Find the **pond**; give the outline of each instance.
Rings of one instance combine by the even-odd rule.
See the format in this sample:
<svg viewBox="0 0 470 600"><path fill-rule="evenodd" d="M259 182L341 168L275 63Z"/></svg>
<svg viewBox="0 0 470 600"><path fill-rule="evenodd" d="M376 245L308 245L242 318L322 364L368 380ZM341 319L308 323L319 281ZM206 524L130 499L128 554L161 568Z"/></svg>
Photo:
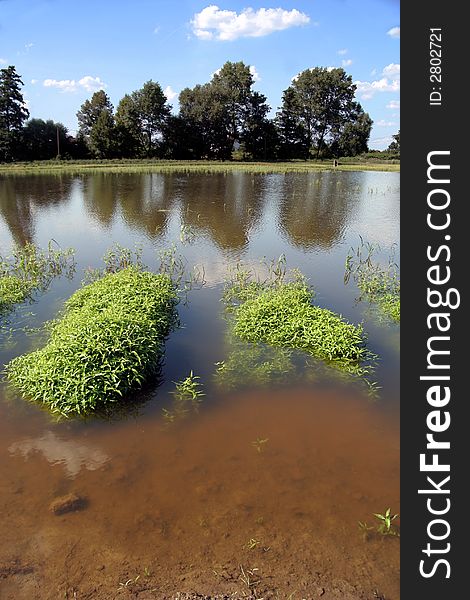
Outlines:
<svg viewBox="0 0 470 600"><path fill-rule="evenodd" d="M399 538L361 530L358 521L378 525L373 513L399 512L399 326L380 319L368 303L360 300L355 282L343 283L347 251L363 242L381 245L379 256L385 260L399 242L399 173L326 171L309 173L131 174L40 175L0 177L0 254L7 255L13 243L33 242L44 248L52 238L61 248L72 246L76 252L76 270L73 278L59 277L32 303L21 306L7 318L13 333L0 343L1 365L41 342L41 335L27 330L55 317L66 299L79 288L86 269L103 267L102 257L115 242L130 248L141 245L145 264L156 269L158 253L174 245L188 267L204 275L205 285L195 285L178 307L181 325L167 340L162 376L133 397L130 406L109 419L57 420L46 411L21 399L4 381L0 385L0 505L1 509L0 590L1 598L174 598L178 592L260 598L399 598ZM380 389L373 398L361 387L335 378L319 364L305 367L305 357L297 354L295 368L271 382L253 376L264 359L253 355L248 344L236 344L229 338L221 297L228 270L240 261L254 270L284 254L288 268L299 268L316 290L315 302L364 327L370 349L379 356L374 377ZM192 371L199 377L205 394L197 406L180 408L171 392ZM80 510L57 515L49 509L55 498L73 493L86 500ZM230 376L216 374L221 360L233 367Z"/></svg>

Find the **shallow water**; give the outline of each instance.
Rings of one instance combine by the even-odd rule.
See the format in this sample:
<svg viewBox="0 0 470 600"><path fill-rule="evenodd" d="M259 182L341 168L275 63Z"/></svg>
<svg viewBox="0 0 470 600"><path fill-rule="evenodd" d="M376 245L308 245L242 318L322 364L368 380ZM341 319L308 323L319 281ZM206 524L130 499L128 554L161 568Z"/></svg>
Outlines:
<svg viewBox="0 0 470 600"><path fill-rule="evenodd" d="M77 250L77 271L74 280L59 279L34 303L12 314L10 325L37 326L55 315L64 300L79 286L85 268L100 266L103 253L114 243L143 245L145 262L151 267L157 263L156 252L175 243L189 265L204 270L206 285L189 293L188 304L178 306L183 326L169 337L161 380L135 396L133 406L111 421L93 420L56 423L44 410L24 402L4 385L0 389L0 457L1 505L0 595L9 598L108 598L126 596L165 598L179 591L258 593L258 597L289 597L360 598L382 593L387 599L398 599L398 538L362 537L357 521L374 522L373 512L399 511L399 327L379 322L373 310L356 300L358 292L353 283L343 284L344 262L349 249L363 240L382 244L384 258L399 238L399 174L372 172L325 172L308 174L109 174L12 177L0 179L0 251L7 254L12 242L32 241L44 247L50 239ZM308 276L316 291L316 301L355 322L363 321L371 349L380 356L376 377L381 388L380 398L373 401L361 390L325 377L323 370L310 367L299 378L290 374L281 385L260 387L246 377L229 390L214 376L216 361L227 360L234 349L227 337L221 295L226 270L240 259L258 269L262 257L275 258L284 252L288 267L296 267ZM191 369L201 377L206 395L197 410L179 411L172 398L173 381L185 378ZM88 500L82 511L56 516L48 509L53 499L73 491ZM36 337L19 332L0 351L1 364L38 343ZM234 359L250 371L250 351L239 347Z"/></svg>

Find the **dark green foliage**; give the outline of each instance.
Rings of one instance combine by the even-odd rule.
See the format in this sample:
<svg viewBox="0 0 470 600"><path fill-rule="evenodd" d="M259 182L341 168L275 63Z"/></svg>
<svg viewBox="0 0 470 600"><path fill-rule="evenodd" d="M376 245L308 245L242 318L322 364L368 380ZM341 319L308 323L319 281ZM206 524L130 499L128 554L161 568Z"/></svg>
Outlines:
<svg viewBox="0 0 470 600"><path fill-rule="evenodd" d="M23 137L22 158L26 160L48 160L57 158L57 156L72 155L74 150L73 145L69 139L67 134L67 130L63 124L49 120L45 121L41 119L30 119L26 124L23 130Z"/></svg>
<svg viewBox="0 0 470 600"><path fill-rule="evenodd" d="M114 125L113 106L108 96L102 89L93 94L91 100L85 100L77 114L79 126L79 137L84 140L92 156L99 158L109 158L114 156L116 152L116 143Z"/></svg>
<svg viewBox="0 0 470 600"><path fill-rule="evenodd" d="M171 278L166 275L143 272L135 267L129 267L121 271L109 274L75 292L66 303L63 316L51 325L49 342L43 348L15 359L7 365L7 373L10 380L27 399L47 405L51 411L66 415L85 414L109 404L123 399L129 391L140 387L146 379L158 370L165 339L176 322L177 295Z"/></svg>
<svg viewBox="0 0 470 600"><path fill-rule="evenodd" d="M306 152L308 156L313 153L316 157L332 155L339 150L345 150L349 153L356 151L356 147L362 151L366 150L371 125L370 118L364 112L360 104L354 101L356 86L342 68L330 69L316 67L302 72L295 77L291 85L283 94L283 105L277 117L281 140L281 153L282 157L299 156L298 152ZM345 148L345 143L352 134L356 141Z"/></svg>
<svg viewBox="0 0 470 600"><path fill-rule="evenodd" d="M21 93L21 87L23 83L14 66L0 69L0 161L11 161L17 159L19 155L22 128L24 123L29 116L29 112L25 104L24 99Z"/></svg>
<svg viewBox="0 0 470 600"><path fill-rule="evenodd" d="M190 128L195 132L197 141L194 145L199 152L195 152L195 158L215 158L225 160L231 159L235 144L243 144L247 153L254 158L268 156L267 142L273 140L273 133L269 131L266 116L269 110L265 96L252 90L254 80L249 67L242 62L233 63L228 60L219 71L215 73L211 81L204 85L197 85L192 89L187 88L182 91L179 98L181 116Z"/></svg>

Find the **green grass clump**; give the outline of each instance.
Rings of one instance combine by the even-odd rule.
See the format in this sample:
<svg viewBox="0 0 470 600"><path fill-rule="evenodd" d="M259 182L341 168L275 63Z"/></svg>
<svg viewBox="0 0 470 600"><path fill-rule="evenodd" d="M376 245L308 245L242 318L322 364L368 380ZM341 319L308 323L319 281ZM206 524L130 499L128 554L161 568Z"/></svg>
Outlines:
<svg viewBox="0 0 470 600"><path fill-rule="evenodd" d="M302 274L296 270L287 273L285 257L281 256L277 261L262 262L263 277L239 265L232 269L227 280L223 297L230 319L230 329L232 334L239 339L252 343L264 343L278 348L300 350L347 373L365 376L371 371L364 363L374 357L365 347L363 327L348 323L342 317L327 309L312 305L314 293ZM276 370L295 370L294 365L289 366L289 356Z"/></svg>
<svg viewBox="0 0 470 600"><path fill-rule="evenodd" d="M264 342L274 346L299 349L317 358L325 360L350 373L363 374L360 363L366 356L362 326L356 326L346 322L341 317L329 310L312 305L313 294L304 281L281 283L276 288L264 290L254 298L247 300L236 309L233 333L242 339L251 342Z"/></svg>
<svg viewBox="0 0 470 600"><path fill-rule="evenodd" d="M361 244L358 249L352 249L347 257L346 262L345 282L347 283L352 274L361 293L359 300L365 299L370 303L376 305L381 315L398 323L400 322L400 279L398 267L394 260L394 247L391 252L387 265L380 265L372 258L381 248L365 242L361 239Z"/></svg>
<svg viewBox="0 0 470 600"><path fill-rule="evenodd" d="M54 277L58 276L64 273L69 277L73 274L75 267L73 256L74 252L71 248L64 250L53 247L52 242L50 242L46 251L28 242L24 246L14 245L10 257L0 257L0 316L13 309L15 305L32 299L35 292L45 291Z"/></svg>
<svg viewBox="0 0 470 600"><path fill-rule="evenodd" d="M35 286L29 281L21 278L16 275L10 275L8 274L0 277L0 314L6 312L16 304L23 302L31 293Z"/></svg>
<svg viewBox="0 0 470 600"><path fill-rule="evenodd" d="M9 380L18 388L27 399L47 405L51 411L67 416L89 413L110 403L119 401L130 391L140 387L147 377L157 372L165 339L176 322L176 306L178 299L174 284L169 276L140 271L137 267L131 266L118 272L109 274L75 292L66 303L62 317L51 324L49 342L41 349L13 359L6 368Z"/></svg>

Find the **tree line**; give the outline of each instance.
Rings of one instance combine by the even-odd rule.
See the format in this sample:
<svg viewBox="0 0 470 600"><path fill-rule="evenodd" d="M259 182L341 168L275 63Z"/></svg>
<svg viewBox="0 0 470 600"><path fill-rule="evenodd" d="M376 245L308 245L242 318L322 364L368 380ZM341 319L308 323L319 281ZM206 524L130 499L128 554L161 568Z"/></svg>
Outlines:
<svg viewBox="0 0 470 600"><path fill-rule="evenodd" d="M179 95L179 113L175 115L159 83L149 80L140 89L124 96L115 109L105 91L99 90L83 103L77 113L78 131L76 136L71 136L63 124L31 117L21 94L23 83L14 66L0 69L0 161L41 160L56 158L146 158L230 160L235 154L246 159L260 160L324 158L356 155L367 151L372 121L355 97L356 88L351 77L341 68L330 69L319 67L305 70L292 79L291 85L282 93L282 103L273 119L267 116L271 109L265 95L253 89L254 79L249 67L242 62L227 62L212 77L210 82L183 89Z"/></svg>

